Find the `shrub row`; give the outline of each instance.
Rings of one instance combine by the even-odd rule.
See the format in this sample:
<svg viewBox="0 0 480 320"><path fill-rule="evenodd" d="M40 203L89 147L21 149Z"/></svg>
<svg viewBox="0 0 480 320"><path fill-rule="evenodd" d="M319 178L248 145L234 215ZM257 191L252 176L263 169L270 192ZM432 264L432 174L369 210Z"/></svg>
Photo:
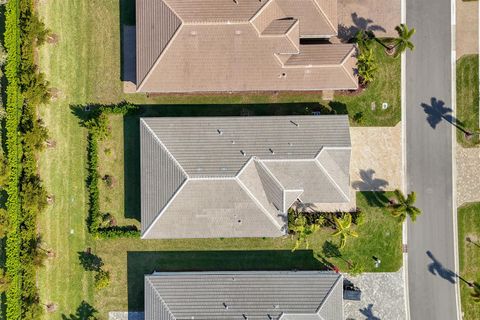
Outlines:
<svg viewBox="0 0 480 320"><path fill-rule="evenodd" d="M20 163L20 153L19 125L23 102L19 82L20 54L20 37L18 0L10 0L6 6L5 15L5 31L4 38L5 48L8 54L8 58L5 68L5 74L7 81L6 94L7 98L6 105L6 144L9 173L9 178L7 190L8 199L6 204L8 220L8 224L6 246L6 276L10 284L6 293L6 319L16 320L21 319L22 310L21 291L22 268L20 260L21 243L20 234L20 221L19 190L20 172L21 168Z"/></svg>
<svg viewBox="0 0 480 320"><path fill-rule="evenodd" d="M106 105L90 107L89 115L84 117L83 124L88 130L87 145L87 188L89 204L89 212L87 220L88 231L97 238L109 239L116 238L135 238L140 236L140 233L136 226L118 226L102 227L102 214L100 208L100 204L99 200L100 194L98 183L100 177L98 171L98 142L108 136L108 119L107 114L126 114L135 110L136 106L124 103L118 105L108 106Z"/></svg>
<svg viewBox="0 0 480 320"><path fill-rule="evenodd" d="M44 79L44 75L37 70L34 61L34 46L43 42L48 32L35 14L33 0L10 0L6 7L5 46L8 56L6 68L7 86L6 148L9 171L7 210L8 222L6 252L6 274L10 283L6 296L7 300L6 320L38 319L41 311L36 283L36 267L38 263L38 238L36 224L38 214L46 206L46 192L37 173L36 153L44 146L47 131L37 118L36 105L47 101L49 96L47 88L48 84Z"/></svg>

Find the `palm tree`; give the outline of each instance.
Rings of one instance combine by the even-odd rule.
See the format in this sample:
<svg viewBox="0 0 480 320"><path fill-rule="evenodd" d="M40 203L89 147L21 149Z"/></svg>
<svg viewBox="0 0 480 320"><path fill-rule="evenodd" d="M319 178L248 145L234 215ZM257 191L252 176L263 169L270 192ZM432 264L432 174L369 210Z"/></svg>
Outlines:
<svg viewBox="0 0 480 320"><path fill-rule="evenodd" d="M293 223L290 224L290 230L294 232L297 236L296 242L292 252L298 249L302 243L306 243L305 244L307 250L309 246L308 236L314 233L320 229L320 223L317 222L312 224L308 223L306 218L304 215L300 215L294 219Z"/></svg>
<svg viewBox="0 0 480 320"><path fill-rule="evenodd" d="M391 205L392 210L391 211L392 216L399 218L399 223L403 223L408 215L411 219L413 223L416 219L421 213L421 210L414 206L416 200L416 196L415 192L411 192L407 197L399 190L397 188L394 192L394 194L397 202Z"/></svg>
<svg viewBox="0 0 480 320"><path fill-rule="evenodd" d="M393 44L389 49L394 51L394 57L398 57L402 53L408 49L414 51L414 44L410 41L411 37L415 34L415 28L409 29L406 24L401 24L395 27L399 37L386 39L385 40Z"/></svg>
<svg viewBox="0 0 480 320"><path fill-rule="evenodd" d="M476 303L480 303L480 282L474 282L473 285L472 289L473 291L471 294L471 296L474 302Z"/></svg>
<svg viewBox="0 0 480 320"><path fill-rule="evenodd" d="M347 238L350 237L358 237L358 233L350 229L351 227L352 222L352 218L351 214L347 213L341 218L333 217L335 224L336 231L331 235L334 236L339 236L340 238L340 244L339 248L343 248L345 246Z"/></svg>

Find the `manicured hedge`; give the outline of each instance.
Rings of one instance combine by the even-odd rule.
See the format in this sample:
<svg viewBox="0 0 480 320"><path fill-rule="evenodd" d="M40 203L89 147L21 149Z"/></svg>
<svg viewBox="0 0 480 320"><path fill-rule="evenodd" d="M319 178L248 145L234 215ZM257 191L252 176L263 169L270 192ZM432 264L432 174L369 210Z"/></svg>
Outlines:
<svg viewBox="0 0 480 320"><path fill-rule="evenodd" d="M124 103L118 105L108 106L101 105L92 107L88 114L83 121L84 126L88 129L87 144L87 188L89 203L89 212L87 220L88 231L97 238L135 238L140 236L140 232L136 226L123 226L101 227L102 216L99 199L100 195L98 184L99 177L98 170L98 142L108 134L108 119L105 114L121 114L125 115L136 110L136 106Z"/></svg>
<svg viewBox="0 0 480 320"><path fill-rule="evenodd" d="M43 76L36 68L34 61L34 48L44 37L47 32L33 10L33 0L11 0L6 4L5 21L5 46L8 56L5 72L7 80L6 125L6 144L9 172L7 208L8 224L6 247L6 274L11 282L6 294L6 320L19 320L38 319L41 311L36 283L36 265L38 257L36 219L46 202L46 193L37 172L36 153L42 146L46 130L37 120L36 111L37 104L45 102L48 97L47 84Z"/></svg>
<svg viewBox="0 0 480 320"><path fill-rule="evenodd" d="M6 206L9 223L9 228L7 233L6 250L6 275L9 279L10 285L6 293L6 319L16 320L21 319L21 311L22 307L21 294L21 272L20 251L21 247L20 230L19 183L20 175L20 152L19 123L22 110L23 101L19 85L20 49L20 37L18 0L11 0L6 4L5 19L5 32L4 36L5 48L8 54L8 58L5 68L5 73L7 80L6 94L7 98L6 105L6 141L7 157L9 169L9 180L7 190L8 198Z"/></svg>

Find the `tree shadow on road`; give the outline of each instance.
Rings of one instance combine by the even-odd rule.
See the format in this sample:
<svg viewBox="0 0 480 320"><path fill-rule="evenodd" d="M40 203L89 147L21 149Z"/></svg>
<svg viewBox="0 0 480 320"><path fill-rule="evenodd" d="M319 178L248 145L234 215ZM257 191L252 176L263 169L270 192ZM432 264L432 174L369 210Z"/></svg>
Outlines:
<svg viewBox="0 0 480 320"><path fill-rule="evenodd" d="M430 251L425 252L432 261L428 266L428 271L434 275L437 275L448 281L453 284L457 283L456 282L455 278L458 276L453 271L449 269L444 267L442 263L438 261L435 257Z"/></svg>
<svg viewBox="0 0 480 320"><path fill-rule="evenodd" d="M457 119L452 115L453 109L449 108L450 107L445 106L445 102L434 97L431 97L430 104L422 103L421 106L424 110L427 115L427 121L432 129L436 129L437 125L444 120L454 126L459 130L466 134L471 134L463 128L463 123Z"/></svg>

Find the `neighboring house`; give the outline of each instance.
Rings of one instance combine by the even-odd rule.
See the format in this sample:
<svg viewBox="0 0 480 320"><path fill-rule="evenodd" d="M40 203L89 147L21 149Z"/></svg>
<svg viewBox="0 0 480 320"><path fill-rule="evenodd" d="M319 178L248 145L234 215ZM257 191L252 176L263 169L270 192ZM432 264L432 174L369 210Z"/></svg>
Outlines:
<svg viewBox="0 0 480 320"><path fill-rule="evenodd" d="M327 90L356 89L358 85L355 69L355 46L351 44L330 43L330 39L337 35L337 0L136 0L136 74L137 92L260 91L285 90Z"/></svg>
<svg viewBox="0 0 480 320"><path fill-rule="evenodd" d="M326 115L320 116L219 117L173 118L141 118L140 123L141 181L141 219L142 239L176 238L257 237L277 237L288 233L287 211L298 198L303 205L314 204L320 211L323 204L342 204L350 201L350 181L349 174L351 147L348 115Z"/></svg>
<svg viewBox="0 0 480 320"><path fill-rule="evenodd" d="M332 272L306 271L284 271L260 272L249 272L177 272L173 273L163 272L145 276L145 320L175 320L184 319L207 320L237 320L241 319L248 320L258 319L273 320L343 320L343 276Z"/></svg>

